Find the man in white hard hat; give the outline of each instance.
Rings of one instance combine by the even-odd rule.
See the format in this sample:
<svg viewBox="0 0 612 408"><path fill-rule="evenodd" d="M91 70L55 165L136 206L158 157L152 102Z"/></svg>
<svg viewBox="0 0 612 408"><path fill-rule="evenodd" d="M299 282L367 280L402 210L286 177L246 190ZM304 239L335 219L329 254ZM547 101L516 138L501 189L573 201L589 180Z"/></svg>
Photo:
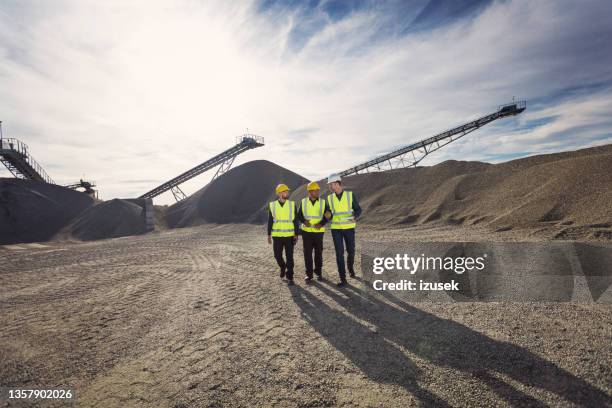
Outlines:
<svg viewBox="0 0 612 408"><path fill-rule="evenodd" d="M330 221L330 224L336 255L337 266L340 279L338 286L343 286L347 284L346 277L346 269L348 269L350 277L355 277L354 265L355 251L355 233L356 221L360 216L362 211L353 192L344 190L342 184L341 176L338 174L331 174L328 178L328 186L331 193L327 197L327 201L331 210L325 214L326 218ZM345 268L344 256L345 246L346 244L347 262Z"/></svg>

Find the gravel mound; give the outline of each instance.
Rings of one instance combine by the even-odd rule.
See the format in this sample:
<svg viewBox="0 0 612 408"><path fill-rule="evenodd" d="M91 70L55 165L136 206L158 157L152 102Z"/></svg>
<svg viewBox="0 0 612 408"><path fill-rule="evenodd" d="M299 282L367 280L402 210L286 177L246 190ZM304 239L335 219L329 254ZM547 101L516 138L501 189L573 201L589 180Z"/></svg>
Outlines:
<svg viewBox="0 0 612 408"><path fill-rule="evenodd" d="M57 185L28 180L12 178L0 178L0 244L21 243L47 241L79 214L94 204L94 199L83 193Z"/></svg>
<svg viewBox="0 0 612 408"><path fill-rule="evenodd" d="M61 239L74 239L86 241L126 236L142 234L146 232L146 228L144 210L142 206L136 203L136 200L113 199L96 205L86 210L60 232L56 238Z"/></svg>
<svg viewBox="0 0 612 408"><path fill-rule="evenodd" d="M307 182L305 178L291 171L266 160L258 160L243 164L232 169L186 199L169 207L166 213L166 220L170 228L193 226L208 223L254 223L266 221L266 205L275 198L274 190L277 184L285 182L291 189Z"/></svg>
<svg viewBox="0 0 612 408"><path fill-rule="evenodd" d="M612 144L577 151L528 157L498 164L475 162L447 161L434 166L402 169L378 173L362 174L345 178L344 182L348 189L354 190L364 210L363 222L383 225L440 223L469 225L482 224L504 231L517 227L529 227L552 224L572 226L581 225L598 226L605 229L612 226ZM305 186L301 186L291 197L298 199L305 196Z"/></svg>

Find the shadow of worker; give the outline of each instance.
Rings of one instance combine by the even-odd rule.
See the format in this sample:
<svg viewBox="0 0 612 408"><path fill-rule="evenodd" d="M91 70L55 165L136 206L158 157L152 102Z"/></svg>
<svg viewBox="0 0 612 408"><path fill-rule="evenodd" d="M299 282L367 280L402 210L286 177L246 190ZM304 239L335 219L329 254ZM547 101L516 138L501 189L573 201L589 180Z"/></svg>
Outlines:
<svg viewBox="0 0 612 408"><path fill-rule="evenodd" d="M536 387L558 395L568 401L582 406L597 407L612 406L612 398L606 393L548 361L532 353L526 349L510 343L493 339L457 322L441 318L410 305L385 292L367 295L361 290L349 285L345 291L350 296L346 297L324 285L317 288L336 302L355 317L378 327L380 343L393 343L403 347L412 353L439 366L449 367L469 374L483 382L495 393L513 406L548 406L547 404L519 390L494 374L506 376L529 387ZM351 333L341 333L337 335L347 337L346 343L350 343ZM378 297L380 293L389 303Z"/></svg>
<svg viewBox="0 0 612 408"><path fill-rule="evenodd" d="M328 342L349 359L353 363L369 378L378 382L394 383L403 387L420 400L423 406L432 407L451 407L445 401L427 390L420 387L417 381L421 373L420 369L402 352L368 327L339 310L330 307L318 297L298 286L293 286L290 291L296 305L300 308L302 315Z"/></svg>

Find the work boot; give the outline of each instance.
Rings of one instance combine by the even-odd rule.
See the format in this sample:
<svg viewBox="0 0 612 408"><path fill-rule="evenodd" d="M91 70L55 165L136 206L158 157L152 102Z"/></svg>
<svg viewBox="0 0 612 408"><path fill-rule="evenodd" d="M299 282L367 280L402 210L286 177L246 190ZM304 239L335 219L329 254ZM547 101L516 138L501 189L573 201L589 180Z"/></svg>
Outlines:
<svg viewBox="0 0 612 408"><path fill-rule="evenodd" d="M305 283L307 284L311 284L312 282L312 277L308 276L305 279Z"/></svg>
<svg viewBox="0 0 612 408"><path fill-rule="evenodd" d="M293 286L294 285L294 281L295 280L291 279L287 281L287 285L289 286Z"/></svg>
<svg viewBox="0 0 612 408"><path fill-rule="evenodd" d="M337 283L337 286L340 287L346 286L349 283L345 280L347 279L341 279L343 280L339 280L341 281Z"/></svg>
<svg viewBox="0 0 612 408"><path fill-rule="evenodd" d="M324 280L322 276L322 274L317 274L317 281L322 281Z"/></svg>
<svg viewBox="0 0 612 408"><path fill-rule="evenodd" d="M280 274L280 278L283 280L285 280L285 274L286 276L285 270L281 270Z"/></svg>
<svg viewBox="0 0 612 408"><path fill-rule="evenodd" d="M354 271L349 271L349 275L351 278L355 278L355 276L356 276Z"/></svg>

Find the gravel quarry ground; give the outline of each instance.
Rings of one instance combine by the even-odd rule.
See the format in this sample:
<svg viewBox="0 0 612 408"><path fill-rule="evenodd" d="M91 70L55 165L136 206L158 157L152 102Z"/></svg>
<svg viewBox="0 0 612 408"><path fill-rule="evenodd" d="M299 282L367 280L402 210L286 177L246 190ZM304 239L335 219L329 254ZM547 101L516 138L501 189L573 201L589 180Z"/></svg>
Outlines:
<svg viewBox="0 0 612 408"><path fill-rule="evenodd" d="M612 406L612 305L567 303L405 303L387 295L366 293L360 279L350 280L351 286L338 290L330 233L325 233L325 282L305 285L301 241L296 248L296 286L289 287L281 281L262 226L228 225L169 230L158 233L83 243L51 242L0 247L0 387L25 388L75 388L75 406L91 407L344 406L350 407L473 406ZM367 240L520 240L517 231L497 234L463 227L422 227L391 230L358 230L358 243ZM60 402L47 401L44 406L63 406Z"/></svg>

